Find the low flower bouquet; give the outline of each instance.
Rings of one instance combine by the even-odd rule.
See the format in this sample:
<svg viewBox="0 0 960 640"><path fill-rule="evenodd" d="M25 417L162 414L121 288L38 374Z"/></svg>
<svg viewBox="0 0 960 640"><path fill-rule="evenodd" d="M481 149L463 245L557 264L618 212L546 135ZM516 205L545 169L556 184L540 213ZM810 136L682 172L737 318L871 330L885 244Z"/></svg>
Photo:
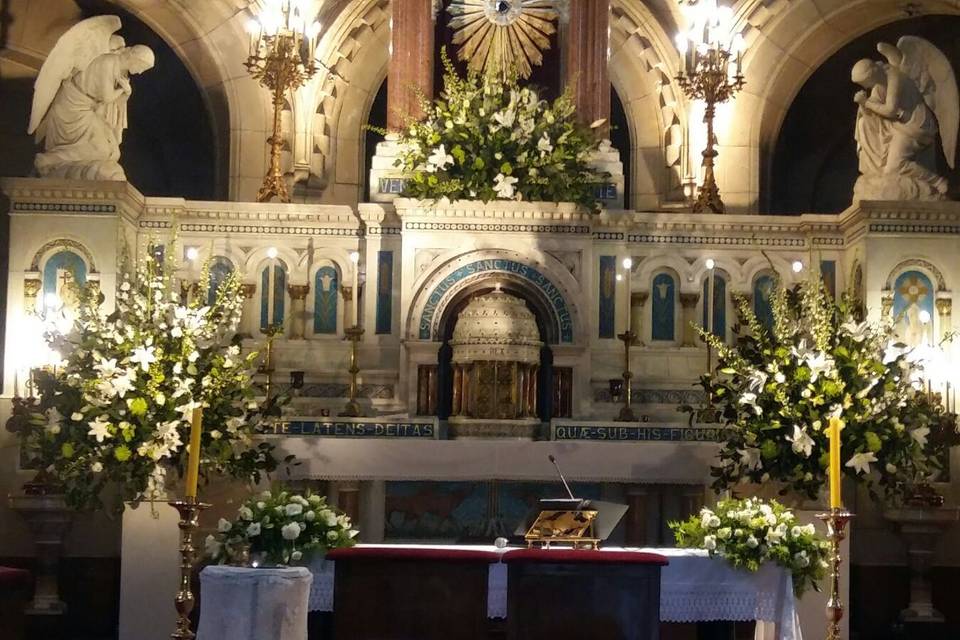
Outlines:
<svg viewBox="0 0 960 640"><path fill-rule="evenodd" d="M711 556L718 555L735 567L754 572L765 562L771 561L791 572L795 595L800 596L811 586L819 592L818 581L825 576L828 565L829 542L818 536L814 524L800 525L792 512L776 501L767 502L754 498L721 500L714 510L704 508L686 521L669 523L679 547L705 549Z"/></svg>

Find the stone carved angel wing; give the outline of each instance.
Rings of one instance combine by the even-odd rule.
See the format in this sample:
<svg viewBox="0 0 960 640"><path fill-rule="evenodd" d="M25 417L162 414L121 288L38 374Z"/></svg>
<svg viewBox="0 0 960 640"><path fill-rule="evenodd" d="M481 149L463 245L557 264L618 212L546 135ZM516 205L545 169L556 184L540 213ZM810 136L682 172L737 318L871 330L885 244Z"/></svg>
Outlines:
<svg viewBox="0 0 960 640"><path fill-rule="evenodd" d="M78 71L82 71L98 56L111 50L111 36L121 28L120 17L112 15L91 17L75 24L60 37L42 65L34 85L34 93L28 133L33 134L41 124L63 81L69 78Z"/></svg>
<svg viewBox="0 0 960 640"><path fill-rule="evenodd" d="M902 72L915 81L922 94L927 105L934 113L936 117L946 159L950 168L954 168L956 152L958 131L960 127L960 96L955 75L949 61L941 51L927 40L914 36L903 36L896 43L902 57L898 66Z"/></svg>

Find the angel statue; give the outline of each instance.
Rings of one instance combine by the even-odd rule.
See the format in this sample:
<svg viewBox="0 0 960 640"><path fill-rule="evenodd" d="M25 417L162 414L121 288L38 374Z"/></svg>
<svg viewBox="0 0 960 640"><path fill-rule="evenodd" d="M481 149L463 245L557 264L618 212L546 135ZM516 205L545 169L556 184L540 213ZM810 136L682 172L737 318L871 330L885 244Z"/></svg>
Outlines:
<svg viewBox="0 0 960 640"><path fill-rule="evenodd" d="M127 47L121 37L114 34L122 27L118 16L97 16L79 22L61 36L40 69L36 82L28 133L34 134L44 148L35 158L35 167L39 176L94 180L125 180L126 176L120 164L120 145L127 122L127 103L131 94L130 74L140 74L154 66L154 54L149 47L142 45Z"/></svg>
<svg viewBox="0 0 960 640"><path fill-rule="evenodd" d="M946 197L948 181L936 171L938 131L947 165L954 167L960 111L957 84L950 62L940 50L925 39L913 36L902 36L895 46L880 42L876 48L887 59L886 63L869 59L859 60L852 69L852 81L862 87L853 100L859 105L855 131L858 151L860 175L854 188L854 200L940 200Z"/></svg>

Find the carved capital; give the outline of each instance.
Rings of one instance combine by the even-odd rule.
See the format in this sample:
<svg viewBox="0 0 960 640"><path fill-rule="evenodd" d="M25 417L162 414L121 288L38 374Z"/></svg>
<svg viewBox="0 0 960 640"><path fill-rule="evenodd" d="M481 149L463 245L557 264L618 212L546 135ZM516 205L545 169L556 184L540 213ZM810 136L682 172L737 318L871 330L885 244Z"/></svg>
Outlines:
<svg viewBox="0 0 960 640"><path fill-rule="evenodd" d="M305 300L306 296L309 294L310 288L309 284L299 285L294 285L292 284L287 287L292 300Z"/></svg>
<svg viewBox="0 0 960 640"><path fill-rule="evenodd" d="M887 317L892 313L893 305L893 292L890 290L883 290L881 293L881 313L883 317Z"/></svg>
<svg viewBox="0 0 960 640"><path fill-rule="evenodd" d="M36 308L37 297L42 289L42 281L37 278L26 278L24 281L24 310L28 313L33 313Z"/></svg>
<svg viewBox="0 0 960 640"><path fill-rule="evenodd" d="M681 292L679 296L680 301L682 306L687 309L695 307L699 301L700 297L700 293L685 293Z"/></svg>
<svg viewBox="0 0 960 640"><path fill-rule="evenodd" d="M940 316L943 317L951 314L952 308L952 299L946 298L942 298L935 301L936 308Z"/></svg>
<svg viewBox="0 0 960 640"><path fill-rule="evenodd" d="M240 290L244 298L248 300L253 298L255 294L257 289L257 285L253 283L245 283L240 285Z"/></svg>
<svg viewBox="0 0 960 640"><path fill-rule="evenodd" d="M351 300L352 296L353 290L352 286L342 285L340 288L341 294L344 300Z"/></svg>
<svg viewBox="0 0 960 640"><path fill-rule="evenodd" d="M642 292L633 292L631 295L631 302L633 306L644 306L649 298L649 292L644 291Z"/></svg>

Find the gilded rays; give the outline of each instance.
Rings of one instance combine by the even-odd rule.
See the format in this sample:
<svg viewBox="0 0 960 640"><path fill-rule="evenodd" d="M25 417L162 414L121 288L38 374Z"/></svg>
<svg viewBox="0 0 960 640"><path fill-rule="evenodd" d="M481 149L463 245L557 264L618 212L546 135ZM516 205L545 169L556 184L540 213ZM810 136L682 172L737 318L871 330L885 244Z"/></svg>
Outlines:
<svg viewBox="0 0 960 640"><path fill-rule="evenodd" d="M489 75L499 75L514 70L520 77L527 78L532 74L532 65L541 65L543 61L542 51L550 48L550 35L556 32L553 22L558 18L553 0L453 0L446 10L452 15L448 25L454 30L453 43L459 47L458 57L467 62L469 67Z"/></svg>

